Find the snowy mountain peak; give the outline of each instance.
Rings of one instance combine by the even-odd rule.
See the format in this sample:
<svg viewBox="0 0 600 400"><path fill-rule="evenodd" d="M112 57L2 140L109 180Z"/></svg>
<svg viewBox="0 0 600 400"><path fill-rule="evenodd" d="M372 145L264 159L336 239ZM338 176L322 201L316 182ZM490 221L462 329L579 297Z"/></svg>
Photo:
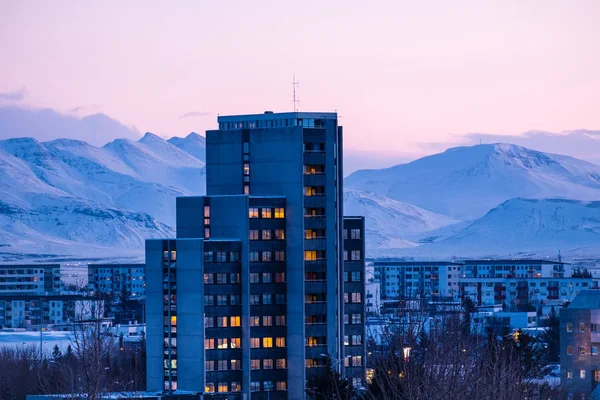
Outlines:
<svg viewBox="0 0 600 400"><path fill-rule="evenodd" d="M428 156L406 164L401 164L387 169L358 171L345 178L346 187L379 194L400 201L411 203L428 210L462 219L478 218L497 205L509 199L518 197L531 198L559 197L586 200L597 199L600 188L600 167L593 164L570 157L545 153L510 144L497 143L465 147L456 147L439 154Z"/></svg>
<svg viewBox="0 0 600 400"><path fill-rule="evenodd" d="M173 137L167 141L169 143L187 153L193 157L205 163L206 157L206 141L204 137L194 132L192 132L184 138L177 137Z"/></svg>
<svg viewBox="0 0 600 400"><path fill-rule="evenodd" d="M145 135L137 142L143 143L160 142L164 142L165 140L157 135L150 132L146 132Z"/></svg>
<svg viewBox="0 0 600 400"><path fill-rule="evenodd" d="M192 132L186 136L185 139L189 141L193 141L203 143L201 144L205 144L205 137L195 132Z"/></svg>

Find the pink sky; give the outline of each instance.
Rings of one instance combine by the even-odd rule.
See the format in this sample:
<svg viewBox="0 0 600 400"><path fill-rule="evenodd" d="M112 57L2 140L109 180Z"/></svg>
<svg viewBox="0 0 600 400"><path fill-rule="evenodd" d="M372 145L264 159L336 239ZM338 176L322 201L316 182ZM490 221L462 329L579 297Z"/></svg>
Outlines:
<svg viewBox="0 0 600 400"><path fill-rule="evenodd" d="M167 137L216 128L216 115L291 110L292 73L300 79L300 110L338 111L345 129L347 149L407 153L418 151L418 143L452 141L454 136L470 132L514 134L534 129L558 132L577 128L600 129L600 2L595 0L411 1L177 1L82 2L78 1L0 1L0 93L27 89L22 105L53 108L64 113L79 106L78 116L102 112L126 124ZM180 118L191 112L207 115Z"/></svg>

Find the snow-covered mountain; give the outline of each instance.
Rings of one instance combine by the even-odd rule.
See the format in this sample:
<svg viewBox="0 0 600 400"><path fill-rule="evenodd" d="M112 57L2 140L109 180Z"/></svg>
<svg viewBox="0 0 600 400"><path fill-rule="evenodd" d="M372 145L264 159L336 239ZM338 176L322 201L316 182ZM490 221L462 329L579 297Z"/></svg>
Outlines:
<svg viewBox="0 0 600 400"><path fill-rule="evenodd" d="M344 215L351 215L366 216L366 229L367 247L372 248L398 248L413 247L418 245L407 239L439 228L458 223L458 220L425 210L411 204L399 202L395 200L375 194L362 192L350 189L344 192Z"/></svg>
<svg viewBox="0 0 600 400"><path fill-rule="evenodd" d="M0 141L0 251L10 258L10 254L19 252L57 254L76 256L106 252L109 247L116 252L142 254L144 238L172 236L175 217L175 197L187 195L199 195L205 192L204 162L155 135L147 133L141 140L118 139L102 147L96 147L81 141L66 139L41 142L31 138L19 138Z"/></svg>
<svg viewBox="0 0 600 400"><path fill-rule="evenodd" d="M544 153L509 144L494 144L452 148L442 153L419 159L410 163L398 165L387 169L357 171L345 179L346 188L372 192L400 201L410 203L431 211L461 219L479 218L492 208L511 198L564 198L584 200L594 200L600 198L600 167L596 165L570 157Z"/></svg>
<svg viewBox="0 0 600 400"><path fill-rule="evenodd" d="M184 138L174 137L168 140L168 142L193 156L202 162L206 162L206 141L204 137L194 132L193 132Z"/></svg>
<svg viewBox="0 0 600 400"><path fill-rule="evenodd" d="M600 254L600 201L589 202L563 199L552 199L534 200L517 198L509 200L494 208L484 216L453 235L434 243L423 245L417 248L392 250L379 254L425 258L438 257L494 257L511 255L515 257L533 256L538 257L554 257L560 249L562 254L583 256Z"/></svg>

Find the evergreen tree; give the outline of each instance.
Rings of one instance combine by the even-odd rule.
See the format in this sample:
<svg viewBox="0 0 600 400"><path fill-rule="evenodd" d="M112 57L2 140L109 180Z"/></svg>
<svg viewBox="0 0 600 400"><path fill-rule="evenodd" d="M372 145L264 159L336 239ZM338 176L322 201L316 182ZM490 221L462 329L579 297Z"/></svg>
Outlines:
<svg viewBox="0 0 600 400"><path fill-rule="evenodd" d="M59 361L62 357L62 353L58 346L59 345L55 345L52 352L52 357L54 360L55 361Z"/></svg>
<svg viewBox="0 0 600 400"><path fill-rule="evenodd" d="M544 364L553 363L558 363L560 360L560 321L558 313L553 306L546 321L546 327L539 337L540 340L543 345L542 354L542 359Z"/></svg>

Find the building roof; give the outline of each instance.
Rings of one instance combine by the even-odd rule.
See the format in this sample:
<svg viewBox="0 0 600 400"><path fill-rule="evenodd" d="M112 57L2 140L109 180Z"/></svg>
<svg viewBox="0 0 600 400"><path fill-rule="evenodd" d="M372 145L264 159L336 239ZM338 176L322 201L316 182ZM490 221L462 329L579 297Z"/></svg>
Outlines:
<svg viewBox="0 0 600 400"><path fill-rule="evenodd" d="M233 122L246 121L269 120L289 119L298 118L331 119L337 119L337 112L296 112L274 113L266 110L263 114L230 115L228 116L218 116L218 122Z"/></svg>
<svg viewBox="0 0 600 400"><path fill-rule="evenodd" d="M401 261L374 261L374 266L431 266L450 265L455 266L453 265L459 266L463 264L461 261Z"/></svg>
<svg viewBox="0 0 600 400"><path fill-rule="evenodd" d="M41 268L43 269L48 268L60 268L60 264L0 264L0 268Z"/></svg>
<svg viewBox="0 0 600 400"><path fill-rule="evenodd" d="M574 299L571 303L567 308L570 309L600 309L600 290L582 290Z"/></svg>
<svg viewBox="0 0 600 400"><path fill-rule="evenodd" d="M559 261L550 260L530 259L482 259L478 260L463 260L464 265L482 265L499 264L503 265L510 264L559 264L570 264L565 262Z"/></svg>
<svg viewBox="0 0 600 400"><path fill-rule="evenodd" d="M96 268L115 268L113 269L120 268L143 268L145 267L145 263L116 263L108 264L104 263L98 264L93 264L89 263L87 267Z"/></svg>

